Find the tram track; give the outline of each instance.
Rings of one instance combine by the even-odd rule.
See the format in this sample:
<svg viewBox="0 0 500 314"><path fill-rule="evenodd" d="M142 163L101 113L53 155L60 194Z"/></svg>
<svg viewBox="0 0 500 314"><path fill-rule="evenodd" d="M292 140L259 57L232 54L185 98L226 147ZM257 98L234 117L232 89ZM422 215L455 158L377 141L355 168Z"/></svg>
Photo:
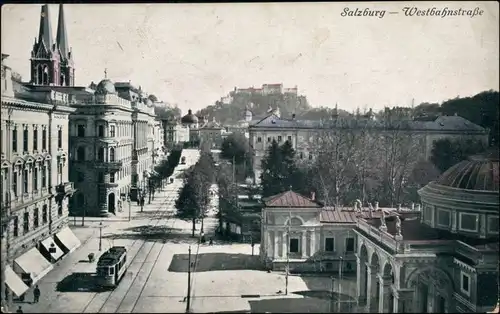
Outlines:
<svg viewBox="0 0 500 314"><path fill-rule="evenodd" d="M126 297L144 264L145 264L154 248L159 244L162 246L158 254L159 257L163 248L163 241L160 240L153 243L149 249L148 246L151 242L140 238L133 241L128 250L130 252L140 244L129 260L126 273L125 273L120 282L114 290L100 293L96 292L88 302L82 312L85 313L99 313L105 310L104 312L116 312L124 301ZM154 216L149 219L147 224L156 227L164 222L167 227L168 223L172 221L173 215L171 212L165 210L165 205L172 201L173 197L169 197L160 204L158 209L154 212ZM123 281L127 281L130 279L129 275L134 273L130 270L137 263L141 264L131 279L130 285L125 286ZM106 309L110 307L109 302L114 296L117 300L117 302L113 302L114 309ZM171 226L169 233L166 233L166 237L172 232L172 228L176 224L174 219L174 225ZM140 254L143 250L147 250L146 254ZM141 263L140 258L144 255L144 259ZM150 223L156 221L153 225ZM128 287L124 289L120 287Z"/></svg>

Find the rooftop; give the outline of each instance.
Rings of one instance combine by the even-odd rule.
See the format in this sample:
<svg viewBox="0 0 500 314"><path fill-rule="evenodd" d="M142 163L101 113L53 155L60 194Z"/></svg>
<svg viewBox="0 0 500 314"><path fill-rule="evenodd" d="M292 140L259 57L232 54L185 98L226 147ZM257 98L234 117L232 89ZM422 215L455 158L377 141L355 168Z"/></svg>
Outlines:
<svg viewBox="0 0 500 314"><path fill-rule="evenodd" d="M492 244L498 244L498 239L491 238L487 239L470 238L459 234L454 234L445 230L435 229L423 223L421 223L419 217L415 216L405 217L402 214L401 219L401 232L404 241L430 241L439 240L460 241L479 249L482 247L491 247ZM387 217L386 220L387 232L394 236L396 235L396 221L395 216L391 217ZM365 219L368 223L376 228L380 227L381 223L381 219ZM429 242L430 245L433 242Z"/></svg>
<svg viewBox="0 0 500 314"><path fill-rule="evenodd" d="M121 246L116 246L111 248L107 251L101 255L98 261L98 266L103 266L115 264L119 259L122 255L126 253L126 248Z"/></svg>
<svg viewBox="0 0 500 314"><path fill-rule="evenodd" d="M489 156L485 158L478 156L473 157L469 160L465 160L455 165L449 169L437 180L437 184L454 188L460 189L482 191L499 191L499 173L498 152L496 156Z"/></svg>
<svg viewBox="0 0 500 314"><path fill-rule="evenodd" d="M272 115L268 115L259 121L252 121L250 128L303 128L307 129L312 128L337 128L346 129L362 127L377 129L392 129L432 131L459 131L482 132L487 132L484 128L469 121L459 116L440 116L430 121L412 120L397 120L389 122L382 120L370 120L364 119L360 120L350 117L346 118L319 120L305 120L281 118L276 116L272 120L267 118Z"/></svg>
<svg viewBox="0 0 500 314"><path fill-rule="evenodd" d="M303 196L293 191L289 190L276 195L267 197L262 199L266 207L297 208L320 208L321 206L320 204L309 198Z"/></svg>

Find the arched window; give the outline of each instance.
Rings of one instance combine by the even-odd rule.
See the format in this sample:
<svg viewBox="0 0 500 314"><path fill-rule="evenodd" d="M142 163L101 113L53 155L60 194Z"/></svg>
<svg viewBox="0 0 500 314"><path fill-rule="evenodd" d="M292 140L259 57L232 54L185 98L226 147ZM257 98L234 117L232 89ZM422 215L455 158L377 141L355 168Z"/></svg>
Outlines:
<svg viewBox="0 0 500 314"><path fill-rule="evenodd" d="M60 85L62 86L66 86L65 81L65 77L64 73L61 73L60 76Z"/></svg>
<svg viewBox="0 0 500 314"><path fill-rule="evenodd" d="M109 158L110 162L114 162L115 160L115 150L114 148L110 148L109 151Z"/></svg>
<svg viewBox="0 0 500 314"><path fill-rule="evenodd" d="M49 70L47 66L48 65L44 65L43 67L42 82L43 85L48 85L49 83Z"/></svg>
<svg viewBox="0 0 500 314"><path fill-rule="evenodd" d="M98 161L104 162L105 160L104 155L105 157L105 150L102 146L100 149L99 147L98 154Z"/></svg>
<svg viewBox="0 0 500 314"><path fill-rule="evenodd" d="M37 84L41 85L43 82L43 73L44 69L42 65L41 64L37 66L36 65L35 72L35 84Z"/></svg>
<svg viewBox="0 0 500 314"><path fill-rule="evenodd" d="M85 161L85 147L81 146L79 148L78 146L77 153L77 160L80 161Z"/></svg>

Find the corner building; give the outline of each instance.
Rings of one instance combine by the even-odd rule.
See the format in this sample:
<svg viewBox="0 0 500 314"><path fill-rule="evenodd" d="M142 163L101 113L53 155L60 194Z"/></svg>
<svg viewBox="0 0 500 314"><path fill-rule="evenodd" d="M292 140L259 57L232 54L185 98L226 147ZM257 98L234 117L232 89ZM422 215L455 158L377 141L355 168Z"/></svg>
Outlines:
<svg viewBox="0 0 500 314"><path fill-rule="evenodd" d="M68 125L69 115L75 110L68 105L70 95L41 88L32 84L21 82L3 62L8 57L2 54L2 97L1 120L1 183L2 241L1 245L2 279L2 294L3 304L7 307L12 304L12 298L22 296L53 268L53 264L78 247L80 243L67 226L68 216L68 200L74 192L73 183L68 180Z"/></svg>
<svg viewBox="0 0 500 314"><path fill-rule="evenodd" d="M72 210L75 214L82 214L90 216L106 216L117 213L118 207L118 200L121 195L125 195L129 192L132 175L132 154L134 139L132 116L133 110L131 102L118 96L112 82L105 78L96 86L95 90L84 88L78 91L74 90L74 101L71 106L77 109L70 117L70 127L71 131L70 146L72 151L71 164L71 176L74 181L78 191L73 199Z"/></svg>

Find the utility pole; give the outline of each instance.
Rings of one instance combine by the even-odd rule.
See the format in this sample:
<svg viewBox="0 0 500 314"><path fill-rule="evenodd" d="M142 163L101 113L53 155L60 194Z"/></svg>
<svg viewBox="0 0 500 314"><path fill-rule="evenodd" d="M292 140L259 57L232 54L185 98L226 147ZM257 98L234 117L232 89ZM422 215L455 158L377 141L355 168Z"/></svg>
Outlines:
<svg viewBox="0 0 500 314"><path fill-rule="evenodd" d="M235 157L233 154L232 163L232 179L234 185L235 183Z"/></svg>
<svg viewBox="0 0 500 314"><path fill-rule="evenodd" d="M287 226L287 245L286 264L285 284L285 295L288 295L288 290L289 270L289 263L290 243L290 235L291 215L291 211L289 211L289 218Z"/></svg>
<svg viewBox="0 0 500 314"><path fill-rule="evenodd" d="M331 296L330 307L330 311L328 312L332 313L333 311L334 295L334 288L335 280L333 276L331 278Z"/></svg>
<svg viewBox="0 0 500 314"><path fill-rule="evenodd" d="M342 277L343 259L341 255L340 259L339 268L339 273L338 290L338 313L342 312L341 311L341 303L342 283Z"/></svg>
<svg viewBox="0 0 500 314"><path fill-rule="evenodd" d="M84 220L86 212L87 203L85 199L85 201L84 206L82 214L82 226L84 226Z"/></svg>
<svg viewBox="0 0 500 314"><path fill-rule="evenodd" d="M188 313L190 312L190 308L191 288L191 246L189 246L188 253L188 286L186 302L186 313Z"/></svg>
<svg viewBox="0 0 500 314"><path fill-rule="evenodd" d="M129 214L128 217L128 221L131 221L131 204L130 193L127 197L128 205Z"/></svg>
<svg viewBox="0 0 500 314"><path fill-rule="evenodd" d="M102 228L103 224L102 226L102 220L99 225L99 251L103 250L102 249Z"/></svg>

